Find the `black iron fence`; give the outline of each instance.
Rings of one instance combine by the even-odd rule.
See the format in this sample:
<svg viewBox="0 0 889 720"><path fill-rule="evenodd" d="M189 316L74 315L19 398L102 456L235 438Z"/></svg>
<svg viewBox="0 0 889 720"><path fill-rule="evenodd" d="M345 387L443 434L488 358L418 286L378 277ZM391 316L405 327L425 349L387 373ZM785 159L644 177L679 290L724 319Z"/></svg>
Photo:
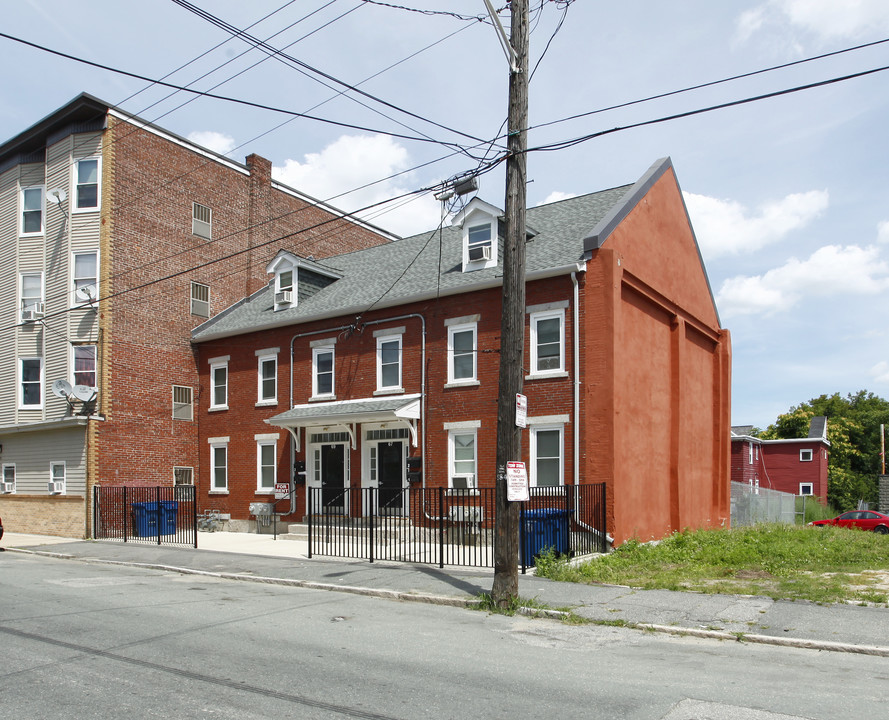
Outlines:
<svg viewBox="0 0 889 720"><path fill-rule="evenodd" d="M94 491L93 518L93 539L113 539L125 541L147 542L155 544L176 544L197 546L197 520L194 485L179 485L175 486L95 486Z"/></svg>
<svg viewBox="0 0 889 720"><path fill-rule="evenodd" d="M413 487L399 491L371 489L307 488L308 554L377 560L477 567L494 567L495 489L489 488L476 490ZM534 564L536 556L551 549L558 554L570 557L606 551L605 484L532 488L530 501L521 503L519 561L522 571Z"/></svg>

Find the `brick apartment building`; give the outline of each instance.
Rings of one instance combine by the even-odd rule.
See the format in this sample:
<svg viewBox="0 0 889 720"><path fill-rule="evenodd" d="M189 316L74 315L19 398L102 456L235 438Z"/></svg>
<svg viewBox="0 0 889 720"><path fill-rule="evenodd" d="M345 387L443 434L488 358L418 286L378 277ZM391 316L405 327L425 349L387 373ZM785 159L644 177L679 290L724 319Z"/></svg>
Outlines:
<svg viewBox="0 0 889 720"><path fill-rule="evenodd" d="M196 479L200 504L226 513L247 529L252 502L273 502L276 482L297 482L293 505L279 507L286 521L299 522L306 512L304 487L389 489L394 497L410 483L409 467L417 468L423 487L470 488L494 486L502 280L502 211L476 197L443 230L324 259L271 246L264 251L268 284L193 330L202 393L198 398L200 470ZM528 209L526 328L524 393L529 400L522 452L532 486L607 483L607 530L619 544L632 536L647 540L687 527L720 527L729 523L730 335L721 325L671 161L662 159L634 184ZM371 516L378 508L344 509Z"/></svg>
<svg viewBox="0 0 889 720"><path fill-rule="evenodd" d="M390 242L390 237L271 179L271 162L252 154L243 166L85 94L0 146L0 286L4 291L0 307L0 461L2 465L0 508L7 528L21 531L79 536L90 533L90 493L95 483L156 485L191 482L200 463L198 423L193 411L202 391L190 335L193 328L266 284L263 264L272 247L319 258Z"/></svg>
<svg viewBox="0 0 889 720"><path fill-rule="evenodd" d="M818 416L811 418L808 436L803 438L766 440L752 436L753 426L732 426L731 445L731 481L747 484L755 490L765 488L796 495L809 495L817 497L822 504L827 504L829 458L830 443L827 434L827 417Z"/></svg>

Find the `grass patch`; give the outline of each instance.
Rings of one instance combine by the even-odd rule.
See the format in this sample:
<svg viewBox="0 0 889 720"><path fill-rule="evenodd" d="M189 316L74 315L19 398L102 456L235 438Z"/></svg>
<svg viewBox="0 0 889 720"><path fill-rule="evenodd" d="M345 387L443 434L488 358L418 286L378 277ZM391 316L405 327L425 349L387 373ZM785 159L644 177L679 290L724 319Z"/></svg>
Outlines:
<svg viewBox="0 0 889 720"><path fill-rule="evenodd" d="M494 603L490 595L486 593L481 593L477 602L472 608L489 613L510 616L518 614L523 614L533 617L544 617L557 618L563 623L575 625L586 624L590 621L576 614L570 608L552 608L534 598L530 599L518 597L513 597L506 607L501 607Z"/></svg>
<svg viewBox="0 0 889 720"><path fill-rule="evenodd" d="M886 589L878 586L887 577L867 571L889 571L889 538L872 533L831 527L819 528L779 524L768 524L727 530L701 530L676 533L656 544L643 544L633 540L626 542L611 554L575 565L550 554L538 558L536 575L562 581L627 585L640 588L747 594L830 603L852 601L886 603Z"/></svg>

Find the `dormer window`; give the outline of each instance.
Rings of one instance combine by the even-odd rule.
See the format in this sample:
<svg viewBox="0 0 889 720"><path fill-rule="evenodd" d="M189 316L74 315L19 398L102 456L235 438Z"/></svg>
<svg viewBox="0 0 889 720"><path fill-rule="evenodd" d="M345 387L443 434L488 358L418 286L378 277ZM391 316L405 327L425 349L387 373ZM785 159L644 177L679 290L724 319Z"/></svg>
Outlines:
<svg viewBox="0 0 889 720"><path fill-rule="evenodd" d="M473 226L468 229L468 258L470 262L485 261L490 260L492 256L491 227L491 223Z"/></svg>
<svg viewBox="0 0 889 720"><path fill-rule="evenodd" d="M496 266L498 259L498 218L502 214L499 209L475 198L452 220L452 225L462 228L462 267L464 272L474 271Z"/></svg>
<svg viewBox="0 0 889 720"><path fill-rule="evenodd" d="M299 301L308 300L316 293L337 280L340 276L310 259L301 258L287 251L281 250L266 268L266 272L275 276L269 283L269 288L272 292L273 308L275 312L296 307Z"/></svg>
<svg viewBox="0 0 889 720"><path fill-rule="evenodd" d="M293 270L287 270L281 272L276 275L275 286L275 303L276 307L284 305L291 305L293 301Z"/></svg>

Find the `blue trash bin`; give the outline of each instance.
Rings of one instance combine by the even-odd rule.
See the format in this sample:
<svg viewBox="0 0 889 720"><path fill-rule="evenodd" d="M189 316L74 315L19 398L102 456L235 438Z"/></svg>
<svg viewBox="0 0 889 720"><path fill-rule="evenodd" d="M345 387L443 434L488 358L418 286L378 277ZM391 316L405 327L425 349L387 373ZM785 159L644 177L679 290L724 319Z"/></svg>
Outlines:
<svg viewBox="0 0 889 720"><path fill-rule="evenodd" d="M156 503L143 503L132 503L133 530L134 535L140 537L157 537L158 533L158 528L156 507Z"/></svg>
<svg viewBox="0 0 889 720"><path fill-rule="evenodd" d="M160 505L156 502L145 502L132 504L134 534L139 537L157 537L158 534L163 535L175 534L178 509L178 501L161 501Z"/></svg>
<svg viewBox="0 0 889 720"><path fill-rule="evenodd" d="M523 561L525 565L533 565L535 557L550 548L559 554L569 554L569 514L567 510L556 508L544 508L524 512L522 518L524 536L522 549L523 553Z"/></svg>

